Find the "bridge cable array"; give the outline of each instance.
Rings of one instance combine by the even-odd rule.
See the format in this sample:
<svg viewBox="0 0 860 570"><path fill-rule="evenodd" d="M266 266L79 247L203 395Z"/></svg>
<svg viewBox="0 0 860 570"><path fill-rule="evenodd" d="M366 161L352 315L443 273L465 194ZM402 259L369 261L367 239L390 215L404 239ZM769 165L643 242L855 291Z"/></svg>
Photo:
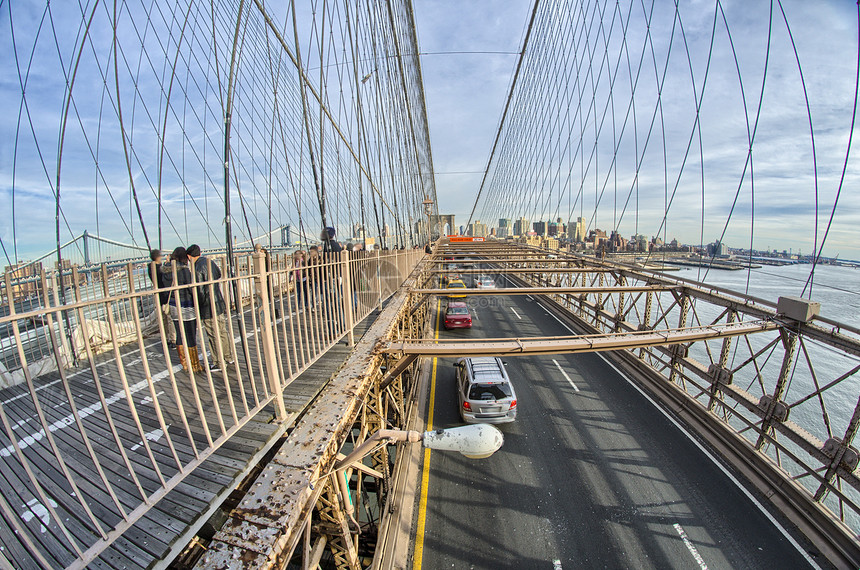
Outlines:
<svg viewBox="0 0 860 570"><path fill-rule="evenodd" d="M809 253L812 264L803 294L812 294L815 268L833 226L842 186L852 180L850 157L855 110L852 104L857 88L858 39L840 36L821 41L819 25L832 25L832 20L820 21L802 6L777 0L751 9L714 2L710 9L637 0L616 3L600 1L549 3L536 0L486 167L468 223L481 219L492 225L499 218L554 222L558 219L574 231L580 218L586 233L603 227L607 234L642 235L665 243L675 237L687 244L704 245L711 238L740 249L752 264L756 251L786 236L773 228L787 223L796 228L793 243ZM825 203L833 201L825 227ZM704 279L711 265L699 269L699 279ZM840 72L851 62L851 76Z"/></svg>

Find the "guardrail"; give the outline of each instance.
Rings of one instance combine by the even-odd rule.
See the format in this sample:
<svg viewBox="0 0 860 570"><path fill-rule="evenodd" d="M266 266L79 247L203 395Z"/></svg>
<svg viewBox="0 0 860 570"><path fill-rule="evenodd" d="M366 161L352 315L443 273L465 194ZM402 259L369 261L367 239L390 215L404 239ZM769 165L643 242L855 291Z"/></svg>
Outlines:
<svg viewBox="0 0 860 570"><path fill-rule="evenodd" d="M67 302L59 305L55 280L42 271L32 303L16 302L10 277L6 275L0 330L6 331L6 342L17 357L21 381L0 391L0 545L0 565L78 568L87 565L259 413L270 413L281 423L287 419L282 390L340 340L353 344L355 325L376 310L395 291L425 253L417 250L328 254L312 265L294 266L287 256L243 255L236 258L236 276L227 276L223 256L203 262L210 275L222 274L218 279L197 280L197 273L172 265L165 268L172 286L164 288L176 309L163 309L156 291L149 286L148 265L130 264L110 271L106 265L88 282L73 268ZM168 345L172 318L183 319L176 336L182 351ZM39 376L31 363L35 359L52 361L54 370ZM41 343L38 351L28 350L26 339L35 331ZM219 296L226 299L221 312L217 302ZM68 368L75 357L79 365Z"/></svg>

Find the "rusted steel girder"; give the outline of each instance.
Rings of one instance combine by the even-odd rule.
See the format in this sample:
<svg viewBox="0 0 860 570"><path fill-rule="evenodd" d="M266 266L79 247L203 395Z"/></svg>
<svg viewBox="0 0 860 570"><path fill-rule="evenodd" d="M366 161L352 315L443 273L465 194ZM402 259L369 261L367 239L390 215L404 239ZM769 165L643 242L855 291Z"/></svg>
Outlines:
<svg viewBox="0 0 860 570"><path fill-rule="evenodd" d="M530 257L514 257L510 258L502 257L497 257L493 254L476 254L476 256L487 255L486 259L449 259L437 258L432 260L431 263L438 264L449 264L453 263L460 264L491 263L495 265L510 263L525 263L558 264L577 263L576 259L558 258ZM607 265L606 269L613 269Z"/></svg>
<svg viewBox="0 0 860 570"><path fill-rule="evenodd" d="M528 268L516 267L514 268L495 268L473 269L433 269L425 272L429 274L449 274L454 273L466 275L500 274L517 273L547 273L546 269L536 268ZM604 268L566 267L553 267L551 273L597 273L614 271L612 269ZM485 263L491 263L495 266L495 261L485 260Z"/></svg>
<svg viewBox="0 0 860 570"><path fill-rule="evenodd" d="M566 294L630 293L636 293L654 291L668 291L676 289L676 287L656 285L642 285L640 286L566 287L524 287L477 289L466 288L458 289L413 289L412 293L426 295L453 296L496 295L543 295Z"/></svg>
<svg viewBox="0 0 860 570"><path fill-rule="evenodd" d="M441 357L450 356L493 356L527 354L549 354L608 351L685 343L710 339L744 335L775 330L780 326L772 321L754 321L724 325L714 325L688 328L557 337L507 338L483 339L473 341L461 340L396 340L388 342L383 348L385 352L397 354L412 354Z"/></svg>
<svg viewBox="0 0 860 570"><path fill-rule="evenodd" d="M270 462L265 468L213 540L196 567L201 569L224 568L270 569L284 567L303 538L310 518L322 498L327 512L336 508L337 502L330 495L320 496L333 490L328 486L340 451L362 410L373 385L381 380L380 368L386 356L380 349L381 343L402 332L401 322L408 307L409 290L422 270L422 261L412 273L369 329ZM334 554L345 553L346 566L353 564L349 546L342 539ZM328 542L338 533L332 532Z"/></svg>

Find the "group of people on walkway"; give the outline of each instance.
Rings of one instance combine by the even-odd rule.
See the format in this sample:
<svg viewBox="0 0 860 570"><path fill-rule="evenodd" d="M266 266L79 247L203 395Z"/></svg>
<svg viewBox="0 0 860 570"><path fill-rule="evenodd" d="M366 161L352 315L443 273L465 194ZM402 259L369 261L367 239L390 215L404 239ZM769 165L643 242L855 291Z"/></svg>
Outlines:
<svg viewBox="0 0 860 570"><path fill-rule="evenodd" d="M176 348L183 369L198 372L204 372L197 341L198 313L210 347L209 367L213 371L220 370L221 363L234 364L234 344L230 335L226 315L226 305L219 281L221 277L221 271L217 264L201 254L199 245L193 244L186 247L176 247L165 262L161 251L157 249L151 251L150 277L154 285L159 291L159 312L169 347ZM173 291L165 290L174 286L181 286ZM195 283L197 287L181 287ZM197 299L197 308L195 308L195 291Z"/></svg>
<svg viewBox="0 0 860 570"><path fill-rule="evenodd" d="M176 247L166 261L160 249L153 249L150 253L151 263L149 269L151 281L158 292L159 314L168 346L176 349L183 369L204 372L198 341L198 324L202 326L208 341L210 370L219 371L221 366L234 364L235 347L226 317L227 307L221 287L221 268L202 254L199 245L193 244L186 247ZM333 307L331 318L336 321L343 321L343 308L340 301L340 286L333 286L338 279L332 272L330 262L337 260L333 256L342 251L363 252L362 244L341 244L336 240L334 227L326 227L320 234L321 246L311 246L308 251L298 250L293 253L289 277L295 291L297 308L301 311L314 309L318 298L326 298ZM358 296L369 287L363 274L352 271L353 310L358 311ZM258 245L255 250L266 255L266 272L272 272L271 262L267 251ZM280 317L278 303L274 303L276 319ZM335 323L328 323L333 332Z"/></svg>

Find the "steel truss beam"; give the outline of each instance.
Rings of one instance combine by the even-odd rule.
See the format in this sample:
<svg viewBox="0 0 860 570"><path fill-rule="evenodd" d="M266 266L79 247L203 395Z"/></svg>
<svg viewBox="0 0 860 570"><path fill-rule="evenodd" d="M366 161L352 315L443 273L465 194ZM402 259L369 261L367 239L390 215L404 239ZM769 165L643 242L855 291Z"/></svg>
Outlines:
<svg viewBox="0 0 860 570"><path fill-rule="evenodd" d="M552 354L607 351L678 344L710 339L731 337L775 330L780 327L777 323L770 321L757 321L733 324L636 332L534 338L499 338L468 340L391 340L385 347L383 351L396 354L444 357L449 356L494 356L528 354Z"/></svg>
<svg viewBox="0 0 860 570"><path fill-rule="evenodd" d="M653 291L669 291L677 288L657 285L645 285L641 286L619 286L589 287L527 287L476 289L465 288L461 289L413 289L413 293L425 295L454 296L518 295L522 295L585 294L612 293L639 293Z"/></svg>
<svg viewBox="0 0 860 570"><path fill-rule="evenodd" d="M510 274L518 274L545 273L545 269L537 267L531 268L506 268L482 269L436 269L426 272L429 274L449 274L453 273L470 275L475 274L481 275L491 273ZM566 273L594 273L612 271L608 269L599 269L580 267L559 267L552 269L552 272L561 274ZM485 263L490 263L486 260Z"/></svg>

